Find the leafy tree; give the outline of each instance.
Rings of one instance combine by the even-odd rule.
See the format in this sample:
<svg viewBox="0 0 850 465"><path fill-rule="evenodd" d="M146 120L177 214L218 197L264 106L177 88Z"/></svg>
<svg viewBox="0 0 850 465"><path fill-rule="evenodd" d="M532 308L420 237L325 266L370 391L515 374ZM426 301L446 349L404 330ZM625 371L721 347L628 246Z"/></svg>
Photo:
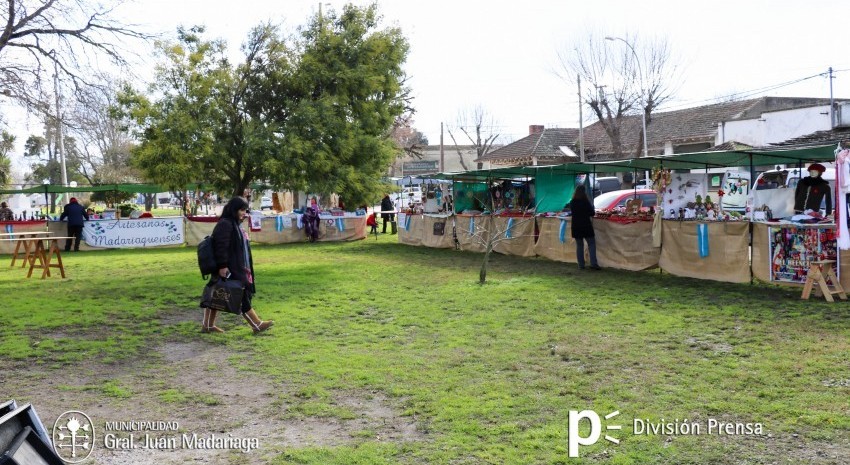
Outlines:
<svg viewBox="0 0 850 465"><path fill-rule="evenodd" d="M379 179L398 150L389 136L394 120L405 111L402 64L407 54L407 42L396 29L377 31L378 18L376 5L361 8L348 5L338 17L333 10L323 17L315 16L292 44L282 38L278 28L268 23L254 28L243 46L244 60L235 67L224 57L224 43L202 40L203 29L179 30L180 43L160 46L165 58L150 91L158 97L155 101L127 87L119 98L125 115L133 122L141 144L134 150L133 161L149 178L174 190L192 182L212 183L219 192L229 191L239 195L254 182L265 182L278 188L340 194L352 205L377 200Z"/></svg>
<svg viewBox="0 0 850 465"><path fill-rule="evenodd" d="M14 148L15 137L11 134L4 130L5 131L0 132L0 188L5 188L10 182L12 177L11 168L11 161L9 155Z"/></svg>
<svg viewBox="0 0 850 465"><path fill-rule="evenodd" d="M338 192L349 204L356 205L377 201L382 188L379 179L398 153L398 149L391 137L391 131L397 119L409 109L405 77L402 67L409 49L407 41L398 28L378 29L380 18L375 4L364 7L346 5L341 14L331 11L325 16L316 16L301 32L301 37L297 44L298 58L291 82L271 80L276 86L277 94L290 95L275 113L284 128L286 139L283 155L275 167L276 181L293 190L307 189L325 193Z"/></svg>

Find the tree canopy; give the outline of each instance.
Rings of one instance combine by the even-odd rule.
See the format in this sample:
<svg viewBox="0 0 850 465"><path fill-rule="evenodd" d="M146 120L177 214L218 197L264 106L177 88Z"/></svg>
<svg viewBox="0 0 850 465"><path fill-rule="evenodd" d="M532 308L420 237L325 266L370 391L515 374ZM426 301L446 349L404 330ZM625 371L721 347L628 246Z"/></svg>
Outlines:
<svg viewBox="0 0 850 465"><path fill-rule="evenodd" d="M135 126L141 145L134 151L134 163L154 182L177 187L199 181L212 184L221 192L240 194L253 182L265 182L276 188L340 194L350 206L377 200L380 193L380 177L399 150L390 136L393 125L407 107L403 68L409 45L398 28L379 29L380 18L376 5L361 7L347 5L338 16L334 10L314 17L291 38L284 37L276 26L267 23L254 28L242 48L243 60L234 66L225 58L225 43L203 39L203 28L180 30L178 43L160 45L164 58L148 96L127 87L120 97L123 108Z"/></svg>

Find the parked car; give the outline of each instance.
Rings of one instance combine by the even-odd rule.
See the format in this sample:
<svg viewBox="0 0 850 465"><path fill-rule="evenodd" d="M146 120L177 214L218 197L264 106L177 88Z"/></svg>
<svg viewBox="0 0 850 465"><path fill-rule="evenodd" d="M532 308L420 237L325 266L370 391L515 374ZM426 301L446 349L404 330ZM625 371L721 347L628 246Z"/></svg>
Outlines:
<svg viewBox="0 0 850 465"><path fill-rule="evenodd" d="M621 183L618 177L599 177L594 180L593 187L593 197L595 198L605 193L621 189Z"/></svg>
<svg viewBox="0 0 850 465"><path fill-rule="evenodd" d="M262 210L269 209L269 210L273 209L273 202L271 198L269 197L262 197L261 200L260 209Z"/></svg>
<svg viewBox="0 0 850 465"><path fill-rule="evenodd" d="M627 189L623 190L618 190L605 193L597 197L593 200L594 206L597 211L606 210L611 210L618 207L625 207L627 201L636 198L642 201L641 209L647 209L656 205L657 199L656 192L649 189Z"/></svg>

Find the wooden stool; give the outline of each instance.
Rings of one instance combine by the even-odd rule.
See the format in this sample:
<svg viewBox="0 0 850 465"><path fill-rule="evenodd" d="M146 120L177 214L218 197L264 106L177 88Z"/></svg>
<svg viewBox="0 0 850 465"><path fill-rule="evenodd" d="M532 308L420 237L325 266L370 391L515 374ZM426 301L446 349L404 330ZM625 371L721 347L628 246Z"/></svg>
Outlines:
<svg viewBox="0 0 850 465"><path fill-rule="evenodd" d="M833 269L833 264L837 262L834 260L823 260L819 261L812 261L810 265L801 298L805 300L809 298L815 284L819 286L814 289L817 296L820 292L826 300L830 302L834 302L832 295L837 294L841 300L847 300L847 296L836 276ZM830 289L827 284L827 280L831 281L833 289Z"/></svg>

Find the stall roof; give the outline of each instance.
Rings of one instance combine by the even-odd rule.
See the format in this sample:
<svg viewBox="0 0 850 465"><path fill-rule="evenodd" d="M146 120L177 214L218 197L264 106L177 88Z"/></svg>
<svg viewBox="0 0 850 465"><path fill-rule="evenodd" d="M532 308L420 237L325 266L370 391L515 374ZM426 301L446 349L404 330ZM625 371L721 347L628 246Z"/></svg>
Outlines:
<svg viewBox="0 0 850 465"><path fill-rule="evenodd" d="M567 175L587 173L612 173L635 170L639 171L648 170L661 166L671 169L695 169L732 167L833 161L835 157L835 144L806 146L744 149L706 152L698 152L609 161L561 164L562 165L512 167L462 172L453 172L439 173L427 176L436 179L450 179L456 181L478 182L499 179L534 178L540 170L553 170Z"/></svg>

